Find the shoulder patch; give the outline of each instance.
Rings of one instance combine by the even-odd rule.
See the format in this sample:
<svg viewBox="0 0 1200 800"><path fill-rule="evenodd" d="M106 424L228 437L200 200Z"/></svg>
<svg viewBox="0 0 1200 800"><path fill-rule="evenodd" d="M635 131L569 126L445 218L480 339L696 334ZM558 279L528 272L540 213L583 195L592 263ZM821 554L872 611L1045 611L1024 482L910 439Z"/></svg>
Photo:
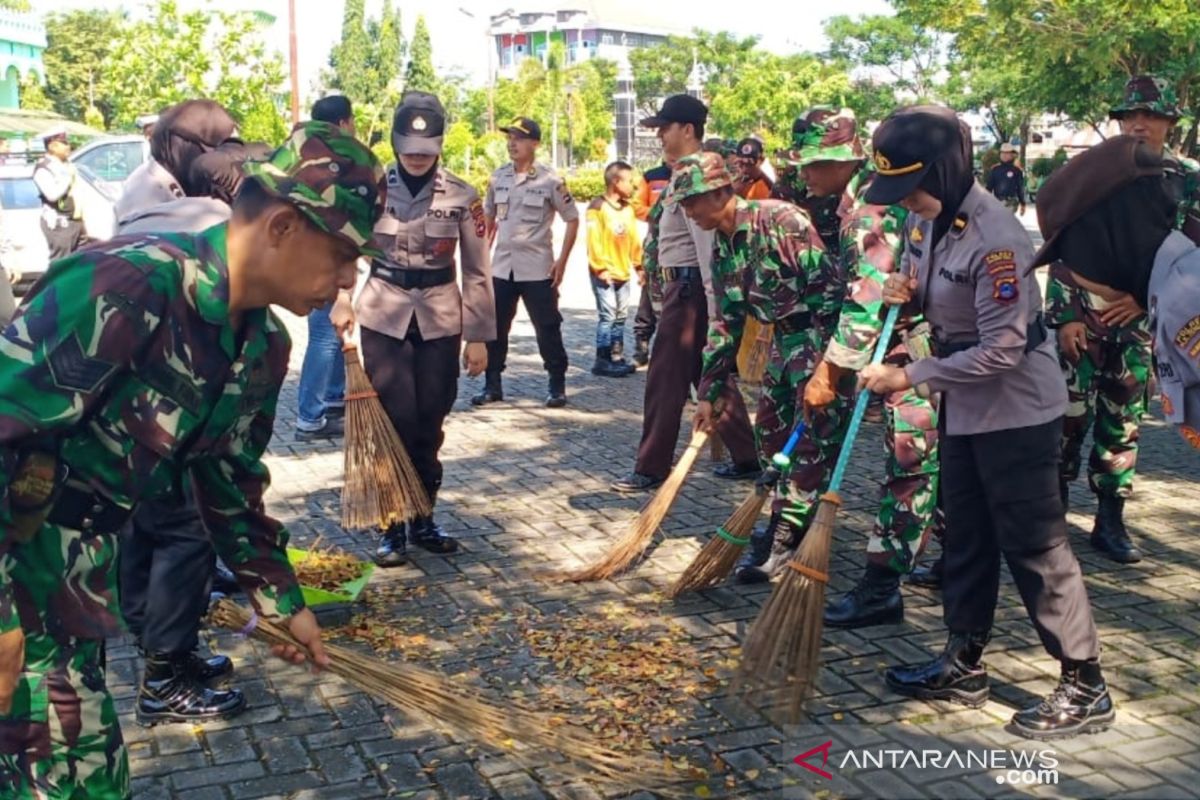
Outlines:
<svg viewBox="0 0 1200 800"><path fill-rule="evenodd" d="M1180 348L1184 347L1193 339L1200 335L1200 315L1197 315L1186 322L1178 331L1174 339L1175 345Z"/></svg>
<svg viewBox="0 0 1200 800"><path fill-rule="evenodd" d="M477 196L469 206L469 212L473 222L475 234L480 238L484 238L486 231L486 221L484 209L482 202Z"/></svg>
<svg viewBox="0 0 1200 800"><path fill-rule="evenodd" d="M919 227L915 226L910 230L909 240L915 243L919 243L923 241L924 237Z"/></svg>
<svg viewBox="0 0 1200 800"><path fill-rule="evenodd" d="M1017 276L1013 274L1002 275L996 276L993 282L993 299L997 302L1006 305L1012 304L1019 299L1019 285Z"/></svg>
<svg viewBox="0 0 1200 800"><path fill-rule="evenodd" d="M1012 250L1008 249L990 251L984 257L984 265L989 275L999 275L1008 272L1016 272L1016 266L1015 255Z"/></svg>
<svg viewBox="0 0 1200 800"><path fill-rule="evenodd" d="M1200 433L1190 426L1182 425L1179 430L1184 439L1194 448L1200 449Z"/></svg>
<svg viewBox="0 0 1200 800"><path fill-rule="evenodd" d="M85 352L77 334L73 332L71 336L59 342L48 355L47 362L54 384L61 389L88 394L94 393L103 381L117 369L116 364L89 355Z"/></svg>
<svg viewBox="0 0 1200 800"><path fill-rule="evenodd" d="M564 179L558 178L557 183L555 188L556 192L560 197L563 202L569 203L573 202L573 198L568 188Z"/></svg>

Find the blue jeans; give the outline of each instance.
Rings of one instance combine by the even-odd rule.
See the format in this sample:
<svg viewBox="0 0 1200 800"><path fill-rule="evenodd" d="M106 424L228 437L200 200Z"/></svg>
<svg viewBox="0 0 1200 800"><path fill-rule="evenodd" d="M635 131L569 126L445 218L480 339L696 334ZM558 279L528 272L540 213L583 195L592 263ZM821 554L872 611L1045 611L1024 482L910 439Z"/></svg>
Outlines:
<svg viewBox="0 0 1200 800"><path fill-rule="evenodd" d="M345 390L345 370L342 343L330 321L331 304L308 314L308 342L301 371L298 393L298 412L297 427L302 430L320 430L326 422L326 409L343 405Z"/></svg>
<svg viewBox="0 0 1200 800"><path fill-rule="evenodd" d="M628 281L611 281L607 283L601 282L593 271L590 275L593 290L595 295L599 320L596 333L596 348L607 348L617 344L623 347L624 328L627 316L630 289Z"/></svg>

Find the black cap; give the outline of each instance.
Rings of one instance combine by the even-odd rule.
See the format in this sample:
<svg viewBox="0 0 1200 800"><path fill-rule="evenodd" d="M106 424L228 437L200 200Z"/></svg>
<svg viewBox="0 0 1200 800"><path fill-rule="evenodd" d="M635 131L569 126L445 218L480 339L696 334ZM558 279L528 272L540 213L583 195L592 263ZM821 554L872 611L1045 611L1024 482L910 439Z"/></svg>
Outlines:
<svg viewBox="0 0 1200 800"><path fill-rule="evenodd" d="M438 98L430 93L415 91L405 92L394 114L392 136L393 148L398 155L440 155L442 148L442 142L445 126L445 110Z"/></svg>
<svg viewBox="0 0 1200 800"><path fill-rule="evenodd" d="M739 142L736 148L736 155L743 158L762 159L764 152L764 147L762 141L754 137L746 137Z"/></svg>
<svg viewBox="0 0 1200 800"><path fill-rule="evenodd" d="M878 205L894 205L917 188L936 161L963 145L958 118L951 109L940 106L915 106L896 110L880 124L872 137L873 157L876 175L868 188L864 198L867 203Z"/></svg>
<svg viewBox="0 0 1200 800"><path fill-rule="evenodd" d="M531 119L523 117L518 117L511 122L508 126L502 127L499 130L504 133L541 142L541 132L539 124Z"/></svg>
<svg viewBox="0 0 1200 800"><path fill-rule="evenodd" d="M702 126L706 122L708 110L704 103L698 99L686 94L677 94L666 98L658 112L653 116L641 120L639 124L646 127L661 127L674 123L686 124L690 123L696 126Z"/></svg>

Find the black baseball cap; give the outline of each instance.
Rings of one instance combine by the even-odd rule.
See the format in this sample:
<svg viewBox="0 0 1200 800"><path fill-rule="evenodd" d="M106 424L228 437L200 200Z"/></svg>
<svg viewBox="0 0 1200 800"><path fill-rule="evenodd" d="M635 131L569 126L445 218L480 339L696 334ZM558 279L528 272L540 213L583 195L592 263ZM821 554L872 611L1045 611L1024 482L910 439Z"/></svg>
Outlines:
<svg viewBox="0 0 1200 800"><path fill-rule="evenodd" d="M654 115L639 121L641 126L654 128L663 127L672 123L691 124L701 127L706 122L708 110L704 103L698 99L686 94L677 94L666 98L658 112Z"/></svg>
<svg viewBox="0 0 1200 800"><path fill-rule="evenodd" d="M541 134L540 125L531 119L523 117L518 117L511 122L508 126L502 127L499 130L504 133L518 136L518 137L530 139L541 142Z"/></svg>
<svg viewBox="0 0 1200 800"><path fill-rule="evenodd" d="M948 153L963 147L959 120L953 110L945 107L928 105L903 108L895 111L880 124L872 137L873 157L876 175L867 190L864 198L867 203L878 205L894 205L917 188L934 164Z"/></svg>
<svg viewBox="0 0 1200 800"><path fill-rule="evenodd" d="M745 158L761 159L764 154L764 147L762 141L754 137L746 137L739 142L736 148L736 155Z"/></svg>
<svg viewBox="0 0 1200 800"><path fill-rule="evenodd" d="M405 93L394 114L392 136L393 148L398 155L441 155L445 125L445 110L438 98L430 93L415 91Z"/></svg>

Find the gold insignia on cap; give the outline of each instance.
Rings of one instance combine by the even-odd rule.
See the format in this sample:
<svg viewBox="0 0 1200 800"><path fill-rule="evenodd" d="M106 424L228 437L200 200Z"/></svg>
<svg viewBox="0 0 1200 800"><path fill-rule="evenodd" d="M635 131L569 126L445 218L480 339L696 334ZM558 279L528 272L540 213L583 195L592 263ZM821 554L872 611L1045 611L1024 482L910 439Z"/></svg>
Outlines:
<svg viewBox="0 0 1200 800"><path fill-rule="evenodd" d="M427 122L422 116L417 116L412 119L411 126L414 131L424 131L427 127Z"/></svg>
<svg viewBox="0 0 1200 800"><path fill-rule="evenodd" d="M925 166L920 160L904 167L893 167L891 161L878 150L874 154L874 162L880 175L893 176L906 174L920 170Z"/></svg>

